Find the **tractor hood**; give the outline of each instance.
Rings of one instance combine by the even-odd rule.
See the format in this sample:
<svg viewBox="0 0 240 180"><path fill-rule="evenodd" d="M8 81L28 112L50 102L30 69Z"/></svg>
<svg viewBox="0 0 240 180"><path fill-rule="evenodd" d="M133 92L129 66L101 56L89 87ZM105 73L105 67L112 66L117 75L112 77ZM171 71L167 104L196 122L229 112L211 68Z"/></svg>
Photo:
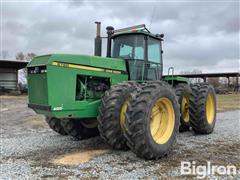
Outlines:
<svg viewBox="0 0 240 180"><path fill-rule="evenodd" d="M128 80L128 75L126 72L126 68L125 61L121 59L107 58L99 57L95 56L77 55L55 54L50 55L40 56L34 58L28 65L28 74L27 78L28 82L28 92L29 102L28 106L38 113L43 114L47 116L61 118L95 118L97 115L100 102L100 97L104 92L107 89L112 85Z"/></svg>
<svg viewBox="0 0 240 180"><path fill-rule="evenodd" d="M60 65L64 66L68 65L72 65L74 68L74 65L83 65L88 67L97 68L95 67L101 68L115 70L121 71L125 72L126 70L125 61L121 59L111 58L101 57L95 56L81 55L61 54L51 54L49 55L37 56L29 63L27 67L42 66L50 65L54 65L54 63L60 63Z"/></svg>

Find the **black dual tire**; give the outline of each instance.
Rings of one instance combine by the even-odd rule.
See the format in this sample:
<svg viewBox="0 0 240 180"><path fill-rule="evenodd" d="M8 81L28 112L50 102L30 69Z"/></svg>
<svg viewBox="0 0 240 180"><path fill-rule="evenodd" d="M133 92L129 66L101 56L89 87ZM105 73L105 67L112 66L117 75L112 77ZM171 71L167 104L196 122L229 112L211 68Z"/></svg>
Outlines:
<svg viewBox="0 0 240 180"><path fill-rule="evenodd" d="M114 149L124 150L128 149L127 142L124 136L123 132L124 130L122 125L124 122L121 122L121 116L125 114L121 115L122 109L126 104L126 102L130 100L130 94L134 92L137 88L137 84L134 82L124 82L117 85L113 86L107 91L106 91L101 100L101 104L99 110L99 115L97 119L98 121L98 128L101 136L105 142L107 144ZM124 116L124 121L125 121L125 117Z"/></svg>
<svg viewBox="0 0 240 180"><path fill-rule="evenodd" d="M97 124L92 126L93 127L87 125L87 122L93 121L94 124L96 120L92 119L70 119L66 118L61 120L61 124L64 129L65 132L69 135L73 137L78 140L87 139L99 135L98 129L97 128Z"/></svg>
<svg viewBox="0 0 240 180"><path fill-rule="evenodd" d="M190 98L190 115L191 121L190 119L190 124L194 132L198 134L209 134L213 132L215 126L216 120L216 95L213 86L207 83L197 83L199 84L194 84L191 86L192 92Z"/></svg>
<svg viewBox="0 0 240 180"><path fill-rule="evenodd" d="M61 124L61 119L56 118L52 117L46 117L46 121L51 129L58 133L62 135L67 135L67 134L64 129L62 125Z"/></svg>
<svg viewBox="0 0 240 180"><path fill-rule="evenodd" d="M191 87L187 84L180 83L175 87L175 91L176 95L178 98L178 102L180 106L180 115L181 113L180 119L180 123L179 132L184 132L189 130L190 126L189 105L190 107L190 97L192 92ZM186 107L183 107L184 106Z"/></svg>
<svg viewBox="0 0 240 180"><path fill-rule="evenodd" d="M138 156L142 158L149 159L158 159L170 152L171 148L175 142L179 127L179 123L180 115L178 102L174 92L171 87L167 84L163 82L159 81L155 82L148 82L143 85L140 90L134 95L132 95L132 100L128 104L128 108L126 114L125 113L126 119L124 126L125 128L124 134L127 140L127 144L134 153ZM157 143L152 134L152 130L150 126L150 120L153 110L155 103L162 99L162 98L171 104L173 114L169 114L169 116L174 117L174 123L172 126L171 136L167 140L165 143Z"/></svg>

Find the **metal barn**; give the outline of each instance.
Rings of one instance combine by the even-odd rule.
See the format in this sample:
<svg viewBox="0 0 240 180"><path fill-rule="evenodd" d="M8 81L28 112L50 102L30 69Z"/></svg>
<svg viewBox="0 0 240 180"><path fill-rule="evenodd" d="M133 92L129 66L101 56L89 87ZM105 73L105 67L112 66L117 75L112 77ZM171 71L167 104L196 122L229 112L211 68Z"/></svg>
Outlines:
<svg viewBox="0 0 240 180"><path fill-rule="evenodd" d="M10 60L0 60L0 91L14 91L18 89L18 70L23 68L26 67L26 66L28 62L24 61Z"/></svg>

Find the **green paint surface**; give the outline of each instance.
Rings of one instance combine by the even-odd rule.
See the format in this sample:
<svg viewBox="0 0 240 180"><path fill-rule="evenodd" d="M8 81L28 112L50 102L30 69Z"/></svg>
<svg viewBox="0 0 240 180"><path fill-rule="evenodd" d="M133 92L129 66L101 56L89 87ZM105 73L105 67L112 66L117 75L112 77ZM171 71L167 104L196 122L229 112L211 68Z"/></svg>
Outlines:
<svg viewBox="0 0 240 180"><path fill-rule="evenodd" d="M166 76L162 79L165 81L169 81L167 82L174 81L179 82L188 83L189 79L188 81L188 78L183 77L179 76L175 76L169 75L167 76Z"/></svg>
<svg viewBox="0 0 240 180"><path fill-rule="evenodd" d="M45 68L47 72L32 74L34 73L28 73L29 104L37 105L34 109L37 113L59 118L95 118L98 114L98 110L100 103L100 98L94 97L78 100L76 97L77 76L98 77L109 79L111 86L128 80L128 76L125 61L121 59L109 58L93 56L61 54L53 54L51 55L39 56L34 58L28 65L28 71L37 67ZM187 82L186 78L171 76L167 76L162 79L169 82L172 81ZM38 106L50 108L50 110L44 110ZM86 67L91 69L84 69L81 67ZM73 66L68 67L69 64Z"/></svg>
<svg viewBox="0 0 240 180"><path fill-rule="evenodd" d="M75 64L84 65L95 67L102 67L102 68L118 70L126 71L125 63L124 60L120 59L113 58L109 58L94 56L82 55L62 54L53 54L51 55L39 56L34 58L28 65L28 67L43 65L51 65L51 63L56 61L59 62Z"/></svg>
<svg viewBox="0 0 240 180"><path fill-rule="evenodd" d="M30 104L42 105L51 107L51 111L46 111L35 108L33 109L38 113L59 118L68 117L83 118L92 117L96 117L98 114L98 108L100 103L100 99L76 100L76 83L77 75L83 75L109 78L111 81L111 85L117 84L124 81L128 81L128 75L124 73L126 69L124 60L118 59L97 57L93 56L78 55L74 55L54 54L55 55L40 56L35 58L28 64L28 68L33 68L39 66L46 66L47 72L39 74L28 74L29 100ZM58 62L69 64L79 65L83 65L89 67L104 68L102 69L121 71L121 74L115 73L94 71L75 68L55 66L51 63Z"/></svg>

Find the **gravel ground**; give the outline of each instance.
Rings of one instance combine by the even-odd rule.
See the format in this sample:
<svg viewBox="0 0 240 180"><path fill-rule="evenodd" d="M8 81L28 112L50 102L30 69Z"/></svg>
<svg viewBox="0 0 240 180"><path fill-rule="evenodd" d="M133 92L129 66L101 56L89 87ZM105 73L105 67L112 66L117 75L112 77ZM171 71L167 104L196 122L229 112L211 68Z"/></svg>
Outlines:
<svg viewBox="0 0 240 180"><path fill-rule="evenodd" d="M81 141L76 141L68 136L61 136L52 131L45 122L43 116L37 115L31 110L27 108L26 101L26 97L23 96L19 97L0 97L1 102L0 113L0 149L0 179L40 179L44 178L49 179L149 179L172 178L178 179L183 178L196 178L196 175L188 176L181 175L180 171L181 161L195 161L197 165L206 165L207 161L215 165L235 165L239 171L240 165L240 142L239 125L240 110L230 111L222 113L218 113L215 131L210 135L196 135L192 132L187 132L179 134L177 143L169 155L159 160L151 161L146 161L138 158L130 151L117 151L109 149L102 141L99 137ZM240 173L235 176L220 176L218 173L207 177L211 179L230 179L240 179Z"/></svg>

